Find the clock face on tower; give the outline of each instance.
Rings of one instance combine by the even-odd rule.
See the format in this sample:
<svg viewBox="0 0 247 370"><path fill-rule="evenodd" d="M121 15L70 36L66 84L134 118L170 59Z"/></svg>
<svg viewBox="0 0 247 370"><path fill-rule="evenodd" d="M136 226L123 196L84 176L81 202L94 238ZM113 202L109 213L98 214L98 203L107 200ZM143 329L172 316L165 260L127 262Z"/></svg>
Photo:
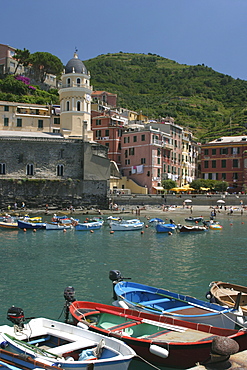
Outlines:
<svg viewBox="0 0 247 370"><path fill-rule="evenodd" d="M88 94L86 94L85 99L88 103L89 102L91 101L91 96Z"/></svg>

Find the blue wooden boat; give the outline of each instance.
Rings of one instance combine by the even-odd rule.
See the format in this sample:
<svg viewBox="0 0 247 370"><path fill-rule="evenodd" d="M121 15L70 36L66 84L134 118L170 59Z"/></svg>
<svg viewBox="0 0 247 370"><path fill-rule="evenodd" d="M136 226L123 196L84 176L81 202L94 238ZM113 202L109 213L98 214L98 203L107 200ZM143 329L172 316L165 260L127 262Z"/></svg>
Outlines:
<svg viewBox="0 0 247 370"><path fill-rule="evenodd" d="M94 221L96 222L91 221L93 222L81 223L77 223L75 226L75 230L80 231L84 231L100 229L102 226L104 222L105 221Z"/></svg>
<svg viewBox="0 0 247 370"><path fill-rule="evenodd" d="M230 329L234 329L237 324L238 311L233 308L224 307L217 304L203 301L190 296L176 293L163 289L127 281L118 281L119 279L114 282L114 292L119 306L133 308L138 310L142 310L160 315L169 316L181 320L206 324L218 327ZM114 277L114 270L111 270L109 277L113 281Z"/></svg>
<svg viewBox="0 0 247 370"><path fill-rule="evenodd" d="M169 223L169 224L162 222L164 223L157 223L155 227L157 232L161 233L165 233L172 232L172 231L176 230L177 226L177 225Z"/></svg>
<svg viewBox="0 0 247 370"><path fill-rule="evenodd" d="M32 222L28 220L24 221L26 220L17 220L18 224L18 228L23 229L45 229L46 227L46 223L42 222Z"/></svg>

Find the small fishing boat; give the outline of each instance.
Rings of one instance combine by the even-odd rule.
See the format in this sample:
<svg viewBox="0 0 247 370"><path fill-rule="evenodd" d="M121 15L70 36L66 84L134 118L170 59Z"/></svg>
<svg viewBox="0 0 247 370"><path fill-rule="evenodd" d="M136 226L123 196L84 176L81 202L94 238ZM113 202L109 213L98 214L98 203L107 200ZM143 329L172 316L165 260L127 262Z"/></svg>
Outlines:
<svg viewBox="0 0 247 370"><path fill-rule="evenodd" d="M16 218L8 215L6 216L4 216L0 222L0 229L18 229L18 223Z"/></svg>
<svg viewBox="0 0 247 370"><path fill-rule="evenodd" d="M150 224L155 226L159 223L164 223L164 220L159 218L153 218L149 220L149 222Z"/></svg>
<svg viewBox="0 0 247 370"><path fill-rule="evenodd" d="M18 228L25 229L45 229L46 227L46 223L42 222L32 222L28 219L29 220L17 220L18 226Z"/></svg>
<svg viewBox="0 0 247 370"><path fill-rule="evenodd" d="M195 366L196 363L212 363L214 359L221 360L226 359L226 353L222 352L222 342L236 345L235 340L238 344L236 348L242 350L247 348L247 332L243 330L226 329L178 320L172 317L166 317L162 315L156 315L131 309L126 309L93 302L73 301L68 308L76 324L88 325L90 331L120 339L134 349L139 356L150 363L168 367L181 368L189 368ZM212 349L215 354L212 354Z"/></svg>
<svg viewBox="0 0 247 370"><path fill-rule="evenodd" d="M201 226L195 225L196 226L182 225L177 225L177 229L181 232L197 232L206 231L209 229L205 226Z"/></svg>
<svg viewBox="0 0 247 370"><path fill-rule="evenodd" d="M75 226L75 230L80 231L94 230L99 229L101 228L104 222L105 221L91 221L93 222L77 223Z"/></svg>
<svg viewBox="0 0 247 370"><path fill-rule="evenodd" d="M142 222L138 219L132 219L130 220L123 220L119 222L111 222L110 226L113 231L130 231L139 230L143 229L144 225L144 222Z"/></svg>
<svg viewBox="0 0 247 370"><path fill-rule="evenodd" d="M8 351L29 356L43 364L44 368L48 365L53 365L59 367L64 370L91 369L95 368L103 370L107 369L112 370L127 370L130 362L135 355L134 350L129 347L124 343L114 338L109 338L85 329L64 323L44 318L31 319L28 323L23 323L21 309L15 307L11 307L8 313L8 318L14 323L13 327L6 325L0 326L0 332L1 348L9 350Z"/></svg>
<svg viewBox="0 0 247 370"><path fill-rule="evenodd" d="M190 217L185 218L185 221L198 222L199 222L203 221L203 217L202 216L194 217L190 216Z"/></svg>
<svg viewBox="0 0 247 370"><path fill-rule="evenodd" d="M171 232L175 230L176 230L177 226L178 225L172 224L173 223L168 224L164 222L163 223L159 222L161 223L157 223L155 227L157 232L160 233L166 233Z"/></svg>
<svg viewBox="0 0 247 370"><path fill-rule="evenodd" d="M210 286L209 297L212 302L212 299L218 303L224 306L233 307L239 306L242 311L244 315L247 315L247 287L239 285L226 282L218 281L214 281L210 283Z"/></svg>
<svg viewBox="0 0 247 370"><path fill-rule="evenodd" d="M106 219L108 224L110 225L112 221L113 222L121 222L122 218L121 217L113 216L108 216L110 217L106 217L108 218Z"/></svg>
<svg viewBox="0 0 247 370"><path fill-rule="evenodd" d="M62 223L54 222L47 222L45 226L46 230L61 230L72 229L73 227L73 225L71 224Z"/></svg>
<svg viewBox="0 0 247 370"><path fill-rule="evenodd" d="M117 270L111 270L108 278L113 281L114 297L117 301L113 304L117 304L123 307L127 307L160 315L171 316L180 320L201 323L228 329L234 329L237 324L237 319L239 312L233 308L225 307L217 304L204 301L185 295L176 293L163 289L127 281L121 280L121 273Z"/></svg>

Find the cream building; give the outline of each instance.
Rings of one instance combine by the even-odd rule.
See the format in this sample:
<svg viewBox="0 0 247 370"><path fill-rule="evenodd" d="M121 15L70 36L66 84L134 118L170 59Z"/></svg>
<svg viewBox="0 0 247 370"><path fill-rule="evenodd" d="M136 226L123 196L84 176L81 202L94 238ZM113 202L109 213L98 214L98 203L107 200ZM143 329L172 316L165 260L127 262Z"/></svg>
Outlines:
<svg viewBox="0 0 247 370"><path fill-rule="evenodd" d="M60 101L60 131L63 136L73 138L78 137L83 138L84 141L93 141L93 135L91 129L91 100L92 88L90 85L90 74L87 70L83 62L79 59L77 54L75 53L73 58L69 60L65 68L65 70L62 76L62 86L59 91Z"/></svg>

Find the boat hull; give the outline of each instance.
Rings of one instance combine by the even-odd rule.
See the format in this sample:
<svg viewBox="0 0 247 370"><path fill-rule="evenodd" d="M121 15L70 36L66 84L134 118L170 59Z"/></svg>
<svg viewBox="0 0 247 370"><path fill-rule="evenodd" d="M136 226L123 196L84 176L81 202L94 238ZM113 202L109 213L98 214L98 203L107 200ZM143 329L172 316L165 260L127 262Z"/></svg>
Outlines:
<svg viewBox="0 0 247 370"><path fill-rule="evenodd" d="M70 224L71 225L65 224L50 223L46 223L46 230L62 230L71 229L73 226Z"/></svg>
<svg viewBox="0 0 247 370"><path fill-rule="evenodd" d="M218 303L224 306L226 305L227 306L232 308L235 306L239 293L241 293L241 295L239 305L245 316L247 315L247 287L235 284L224 282L219 281L215 281L210 284L210 291L211 295L216 301Z"/></svg>
<svg viewBox="0 0 247 370"><path fill-rule="evenodd" d="M210 357L212 341L215 336L227 336L233 338L239 343L241 350L245 349L247 345L246 339L247 335L246 331L228 330L219 328L209 327L207 325L190 323L163 316L158 316L144 312L138 312L137 310L127 309L91 302L75 301L70 306L70 311L75 323L81 322L88 325L89 329L102 334L120 339L133 348L138 355L145 360L157 365L178 368L186 368L191 367L198 363L206 362Z"/></svg>
<svg viewBox="0 0 247 370"><path fill-rule="evenodd" d="M176 226L177 225L173 224L157 223L155 227L157 232L162 233L166 233L171 232L175 230L176 230Z"/></svg>
<svg viewBox="0 0 247 370"><path fill-rule="evenodd" d="M18 227L22 229L45 229L46 227L46 223L40 222L28 222L19 220L17 221L18 223Z"/></svg>
<svg viewBox="0 0 247 370"><path fill-rule="evenodd" d="M75 230L77 231L81 231L96 230L101 228L103 224L103 221L99 221L99 222L80 223L76 224L75 226Z"/></svg>
<svg viewBox="0 0 247 370"><path fill-rule="evenodd" d="M129 231L142 230L144 226L144 223L138 220L125 220L127 221L117 222L111 222L110 226L113 231Z"/></svg>
<svg viewBox="0 0 247 370"><path fill-rule="evenodd" d="M85 329L48 319L39 318L32 320L21 329L17 329L6 325L0 326L0 331L1 343L4 342L7 349L11 352L19 354L25 354L42 363L44 368L48 365L53 365L65 370L74 370L94 368L94 365L97 369L104 370L127 370L130 362L135 355L135 352L125 344L113 338L108 338ZM102 339L104 343L101 356L97 358L92 353L91 349L96 347ZM88 358L88 350L92 356Z"/></svg>
<svg viewBox="0 0 247 370"><path fill-rule="evenodd" d="M201 226L193 226L183 225L179 227L178 226L178 230L181 232L200 232L207 231L207 227Z"/></svg>
<svg viewBox="0 0 247 370"><path fill-rule="evenodd" d="M113 287L118 300L118 305L124 305L127 307L160 315L161 314L168 317L171 316L177 319L197 323L201 323L218 327L230 329L234 329L238 325L237 320L237 314L234 309L225 308L217 304L202 301L192 297L179 294L163 289L147 286L145 285L127 281L120 281Z"/></svg>

